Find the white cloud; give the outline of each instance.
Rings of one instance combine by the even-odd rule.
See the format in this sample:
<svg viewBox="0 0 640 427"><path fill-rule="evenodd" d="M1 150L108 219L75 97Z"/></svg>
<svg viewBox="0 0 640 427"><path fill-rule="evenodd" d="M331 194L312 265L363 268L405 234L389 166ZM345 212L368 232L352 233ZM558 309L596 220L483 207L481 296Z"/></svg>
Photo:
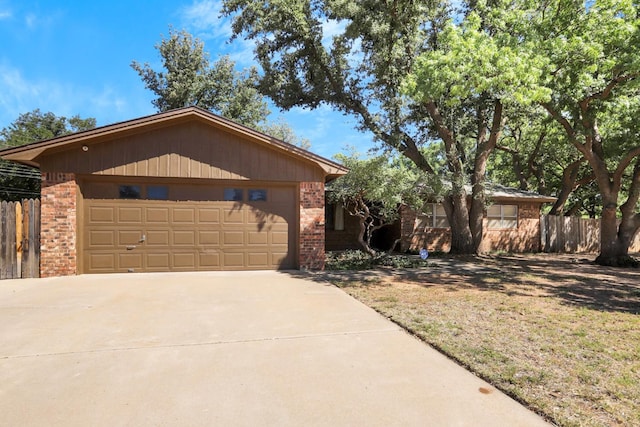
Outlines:
<svg viewBox="0 0 640 427"><path fill-rule="evenodd" d="M190 27L199 32L203 32L210 38L221 38L228 39L231 35L231 27L227 18L220 18L220 12L223 4L217 0L196 0L194 3L181 9L180 14L183 21Z"/></svg>
<svg viewBox="0 0 640 427"><path fill-rule="evenodd" d="M179 15L183 26L197 37L205 42L205 47L209 52L214 61L218 55L223 55L228 54L232 60L236 62L240 68L245 67L255 64L253 52L255 45L252 41L246 40L240 37L229 43L232 33L232 19L228 17L221 17L222 2L218 0L196 0L190 5L179 10ZM207 45L207 41L212 42Z"/></svg>
<svg viewBox="0 0 640 427"><path fill-rule="evenodd" d="M100 89L79 86L69 83L44 79L30 79L24 76L20 70L4 64L0 64L0 128L5 127L12 122L21 114L37 109L68 117L76 115L83 117L95 117L99 124L106 124L152 113L152 108L145 96L139 96L133 97L140 102L129 102L128 97L112 87L106 86Z"/></svg>
<svg viewBox="0 0 640 427"><path fill-rule="evenodd" d="M38 20L35 14L31 13L30 13L25 16L25 23L28 29L33 29L35 28L38 21Z"/></svg>
<svg viewBox="0 0 640 427"><path fill-rule="evenodd" d="M11 18L12 16L12 12L8 10L0 10L0 20L7 19Z"/></svg>

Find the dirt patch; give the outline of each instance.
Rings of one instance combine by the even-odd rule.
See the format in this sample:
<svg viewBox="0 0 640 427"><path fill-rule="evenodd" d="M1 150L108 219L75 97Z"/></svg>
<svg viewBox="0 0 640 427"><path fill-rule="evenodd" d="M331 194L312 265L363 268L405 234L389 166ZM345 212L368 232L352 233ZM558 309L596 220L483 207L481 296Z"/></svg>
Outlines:
<svg viewBox="0 0 640 427"><path fill-rule="evenodd" d="M640 270L603 267L592 264L590 257L566 255L558 256L547 254L443 258L430 261L425 268L406 270L385 269L363 272L329 273L325 276L352 295L385 315L500 388L561 426L640 425Z"/></svg>

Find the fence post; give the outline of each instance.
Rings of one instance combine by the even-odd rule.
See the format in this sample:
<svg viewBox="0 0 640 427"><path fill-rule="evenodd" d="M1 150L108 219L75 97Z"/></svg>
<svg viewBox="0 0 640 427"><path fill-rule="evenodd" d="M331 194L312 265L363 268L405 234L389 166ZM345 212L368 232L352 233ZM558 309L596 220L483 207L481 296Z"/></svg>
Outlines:
<svg viewBox="0 0 640 427"><path fill-rule="evenodd" d="M16 271L15 278L22 278L22 255L23 243L22 245L23 237L23 209L22 204L25 204L23 199L23 203L17 202L15 204L15 226L16 254L16 260L15 267Z"/></svg>
<svg viewBox="0 0 640 427"><path fill-rule="evenodd" d="M23 241L22 278L32 278L39 277L40 225L40 200L29 199L23 202L23 222L22 224L24 232Z"/></svg>
<svg viewBox="0 0 640 427"><path fill-rule="evenodd" d="M9 279L17 277L17 263L16 240L16 206L15 202L10 202L2 201L0 212L1 217L0 256L0 279Z"/></svg>

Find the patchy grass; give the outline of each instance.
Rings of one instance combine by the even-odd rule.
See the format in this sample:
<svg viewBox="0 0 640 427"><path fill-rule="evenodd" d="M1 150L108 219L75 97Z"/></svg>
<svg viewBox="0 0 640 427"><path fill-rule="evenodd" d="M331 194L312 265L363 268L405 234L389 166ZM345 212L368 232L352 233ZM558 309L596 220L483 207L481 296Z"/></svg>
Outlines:
<svg viewBox="0 0 640 427"><path fill-rule="evenodd" d="M348 275L333 281L347 292L391 319L520 401L562 426L640 425L640 272L600 267L568 256L531 256L445 258L429 264L428 268L408 270L384 270Z"/></svg>

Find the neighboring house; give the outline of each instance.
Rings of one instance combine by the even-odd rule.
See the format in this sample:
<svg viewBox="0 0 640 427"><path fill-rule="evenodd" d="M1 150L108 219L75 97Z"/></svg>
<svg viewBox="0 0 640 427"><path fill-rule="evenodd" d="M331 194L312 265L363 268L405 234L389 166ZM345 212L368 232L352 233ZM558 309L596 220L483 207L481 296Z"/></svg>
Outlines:
<svg viewBox="0 0 640 427"><path fill-rule="evenodd" d="M121 272L323 268L325 247L324 200L325 183L347 172L341 165L198 108L188 107L0 151L1 158L41 168L42 175L41 206L41 276Z"/></svg>
<svg viewBox="0 0 640 427"><path fill-rule="evenodd" d="M541 204L555 202L556 198L510 188L495 184L490 184L487 189L487 197L490 203L485 211L483 240L479 248L480 252L504 251L511 252L539 252L541 246L540 227ZM430 251L449 251L451 235L449 224L443 206L437 203L431 203L426 206L426 213L418 214L405 206L400 207L401 219L390 225L384 227L374 234L372 240L373 247L387 251L396 239L400 239L400 245L396 249L404 252L408 250L416 251L424 247ZM359 226L357 218L350 216L341 206L327 204L326 211L327 222L326 233L326 250L359 249L357 240Z"/></svg>

